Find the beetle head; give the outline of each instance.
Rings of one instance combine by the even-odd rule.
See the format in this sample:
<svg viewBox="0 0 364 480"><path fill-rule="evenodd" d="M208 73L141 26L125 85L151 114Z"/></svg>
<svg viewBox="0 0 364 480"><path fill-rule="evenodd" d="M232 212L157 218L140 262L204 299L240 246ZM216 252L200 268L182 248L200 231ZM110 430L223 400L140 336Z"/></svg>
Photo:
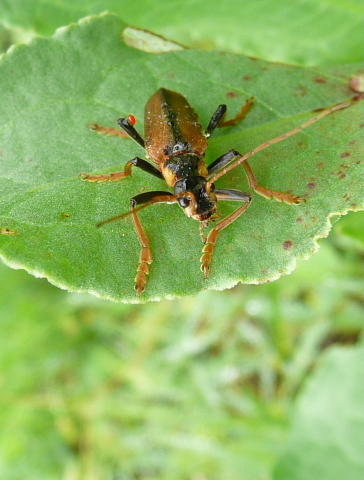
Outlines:
<svg viewBox="0 0 364 480"><path fill-rule="evenodd" d="M201 222L208 222L212 215L216 212L217 204L217 198L214 192L214 185L206 180L206 178L199 176L193 176L181 179L176 182L174 186L174 192L176 195L180 195L177 200L179 204L187 216L192 218Z"/></svg>

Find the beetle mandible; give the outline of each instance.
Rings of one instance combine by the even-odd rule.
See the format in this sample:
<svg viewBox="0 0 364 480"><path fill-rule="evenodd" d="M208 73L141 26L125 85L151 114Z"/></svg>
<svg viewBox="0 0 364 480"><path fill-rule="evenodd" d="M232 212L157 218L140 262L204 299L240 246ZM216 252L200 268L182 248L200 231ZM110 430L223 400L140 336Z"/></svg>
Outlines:
<svg viewBox="0 0 364 480"><path fill-rule="evenodd" d="M148 237L141 223L137 211L156 203L178 203L186 215L200 222L200 234L204 243L201 268L205 278L209 275L213 251L220 231L237 219L247 208L252 200L249 193L233 189L220 189L215 187L215 181L240 164L244 167L250 188L266 198L289 204L300 204L306 200L301 197L260 186L247 160L256 153L295 134L325 116L335 111L349 106L350 102L343 102L325 110L296 128L261 145L244 155L233 149L220 156L207 167L203 159L207 148L207 140L216 128L233 125L244 118L253 104L253 98L249 98L238 114L232 120L224 121L227 108L225 104L219 105L204 132L198 121L198 116L182 94L161 87L148 101L145 108L145 139L143 139L134 127L135 119L132 115L118 120L118 125L133 139L146 150L147 156L156 166L138 156L127 162L123 171L100 175L79 174L82 180L93 182L114 181L120 180L131 175L133 165L165 181L173 191L151 191L134 196L130 201L130 211L100 222L97 227L131 214L141 246L141 250L135 280L135 288L139 296L144 291L152 258ZM203 227L208 227L209 222L218 219L217 207L218 201L235 201L243 203L234 212L217 222L207 236L203 236ZM92 124L95 131L112 135L118 133L113 129Z"/></svg>

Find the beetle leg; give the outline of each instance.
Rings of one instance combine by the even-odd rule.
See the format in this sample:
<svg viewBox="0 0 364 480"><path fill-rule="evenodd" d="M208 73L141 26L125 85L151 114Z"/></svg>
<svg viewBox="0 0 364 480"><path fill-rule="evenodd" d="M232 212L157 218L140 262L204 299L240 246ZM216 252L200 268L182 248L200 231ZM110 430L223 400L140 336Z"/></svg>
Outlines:
<svg viewBox="0 0 364 480"><path fill-rule="evenodd" d="M149 266L153 261L149 245L149 240L136 212L156 203L176 203L178 196L174 195L167 191L152 191L150 192L143 193L131 198L130 203L131 208L129 212L110 218L99 223L96 227L100 227L113 221L118 220L132 214L135 229L142 247L139 258L139 264L137 270L137 274L135 278L135 287L138 296L144 291L147 280L147 276L149 273Z"/></svg>
<svg viewBox="0 0 364 480"><path fill-rule="evenodd" d="M110 127L106 127L98 124L96 123L89 123L88 126L94 131L100 134L105 134L108 136L118 136L122 138L128 138L129 136L125 131L118 129Z"/></svg>
<svg viewBox="0 0 364 480"><path fill-rule="evenodd" d="M145 144L144 140L137 131L134 126L129 120L132 116L123 118L119 118L117 122L118 124L123 130L119 130L114 128L109 127L105 127L96 123L89 123L88 126L90 126L92 130L98 132L96 133L105 134L109 136L118 136L122 138L127 138L129 137L136 141L139 145L145 148Z"/></svg>
<svg viewBox="0 0 364 480"><path fill-rule="evenodd" d="M247 175L249 185L255 192L264 197L268 199L274 198L277 202L284 202L288 204L298 204L306 201L304 198L287 193L272 190L265 187L259 186L256 179L254 174L250 166L247 161L243 161L243 166Z"/></svg>
<svg viewBox="0 0 364 480"><path fill-rule="evenodd" d="M138 296L144 291L147 280L147 276L149 273L149 265L153 262L149 245L149 240L146 234L133 205L131 207L131 213L133 220L135 229L142 247L139 258L139 264L137 268L137 274L134 280L135 282L135 287Z"/></svg>
<svg viewBox="0 0 364 480"><path fill-rule="evenodd" d="M223 168L235 158L240 155L236 150L232 149L227 152L219 157L215 160L207 167L208 171L208 179L209 179L219 171Z"/></svg>
<svg viewBox="0 0 364 480"><path fill-rule="evenodd" d="M112 181L116 181L124 178L131 175L132 167L135 166L142 169L144 171L157 177L158 178L163 179L163 176L160 171L148 162L138 157L136 157L125 164L124 171L117 172L113 172L108 174L98 175L91 175L84 173L79 174L79 178L85 181L95 182Z"/></svg>
<svg viewBox="0 0 364 480"><path fill-rule="evenodd" d="M254 97L250 97L245 103L238 114L233 118L229 120L225 121L224 119L226 114L227 108L226 104L219 105L219 106L211 118L211 119L205 132L205 136L208 138L217 127L221 128L222 127L231 126L244 119L247 114L250 110L252 106L254 101Z"/></svg>
<svg viewBox="0 0 364 480"><path fill-rule="evenodd" d="M131 212L136 232L142 247L139 259L139 264L137 270L137 274L135 278L135 287L138 296L144 291L147 280L147 276L149 273L149 265L153 262L149 244L149 240L142 226L137 214L137 210L148 206L155 203L175 203L177 200L176 195L170 194L169 192L159 191L155 191L153 192L147 192L136 196L131 199ZM137 205L141 205L139 207L135 208Z"/></svg>
<svg viewBox="0 0 364 480"><path fill-rule="evenodd" d="M248 179L249 186L257 193L268 199L274 198L277 202L284 202L288 204L298 204L306 200L301 197L286 193L272 190L265 187L259 186L255 176L250 166L245 159L242 163ZM221 156L212 163L208 168L209 175L208 179L213 181L224 172L224 167L230 163L235 158L241 158L242 156L237 150L232 149ZM222 171L221 173L216 173Z"/></svg>
<svg viewBox="0 0 364 480"><path fill-rule="evenodd" d="M135 141L143 148L145 148L145 144L144 140L137 131L133 125L128 119L130 117L125 117L127 118L119 118L118 120L118 124L127 134L129 136Z"/></svg>
<svg viewBox="0 0 364 480"><path fill-rule="evenodd" d="M227 106L225 104L221 104L214 113L211 118L207 128L206 129L204 135L208 138L216 128L225 115L227 110Z"/></svg>
<svg viewBox="0 0 364 480"><path fill-rule="evenodd" d="M230 126L232 126L239 122L243 120L252 107L254 102L254 97L249 97L251 98L248 98L238 114L233 118L229 120L225 121L221 121L218 125L219 128Z"/></svg>
<svg viewBox="0 0 364 480"><path fill-rule="evenodd" d="M208 234L203 250L203 254L200 259L201 263L201 269L206 279L209 276L210 266L215 245L220 231L224 229L239 217L248 207L250 205L251 199L250 195L246 193L231 189L216 189L215 192L218 200L223 200L242 201L245 203L232 213L217 223L213 229Z"/></svg>
<svg viewBox="0 0 364 480"><path fill-rule="evenodd" d="M200 222L199 225L199 231L202 242L202 243L206 244L207 238L204 234L203 229L205 225L204 226L204 222Z"/></svg>
<svg viewBox="0 0 364 480"><path fill-rule="evenodd" d="M337 104L332 107L322 111L316 116L308 120L299 126L288 132L264 143L260 145L253 150L249 152L244 155L238 154L237 157L238 157L236 161L227 166L217 173L213 175L213 177L209 179L211 183L215 182L221 177L239 165L245 164L247 159L251 157L260 151L265 149L276 143L278 143L286 139L291 136L296 134L319 120L324 117L331 114L336 111L347 108L353 104L353 101L348 101Z"/></svg>

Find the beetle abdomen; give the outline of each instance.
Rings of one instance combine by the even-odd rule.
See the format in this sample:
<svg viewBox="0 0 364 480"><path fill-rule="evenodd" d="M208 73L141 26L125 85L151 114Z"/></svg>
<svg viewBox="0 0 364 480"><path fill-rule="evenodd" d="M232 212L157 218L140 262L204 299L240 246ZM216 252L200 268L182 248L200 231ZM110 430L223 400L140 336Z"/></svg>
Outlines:
<svg viewBox="0 0 364 480"><path fill-rule="evenodd" d="M198 121L198 116L183 95L163 88L160 88L149 100L145 109L145 144L148 155L151 160L158 164L164 163L165 160L172 155L182 153L193 153L202 158L207 147L207 140L203 134L201 125Z"/></svg>

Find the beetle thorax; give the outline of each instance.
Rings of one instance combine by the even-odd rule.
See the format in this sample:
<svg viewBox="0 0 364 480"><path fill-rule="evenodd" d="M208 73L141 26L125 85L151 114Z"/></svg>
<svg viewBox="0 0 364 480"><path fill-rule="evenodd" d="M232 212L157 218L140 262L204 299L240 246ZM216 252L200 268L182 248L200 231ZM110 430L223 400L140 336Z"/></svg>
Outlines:
<svg viewBox="0 0 364 480"><path fill-rule="evenodd" d="M196 176L201 176L203 177L207 175L207 171L203 159L199 155L192 153L187 153L183 152L169 157L164 163L161 171L168 185L174 187L175 183L181 179Z"/></svg>

